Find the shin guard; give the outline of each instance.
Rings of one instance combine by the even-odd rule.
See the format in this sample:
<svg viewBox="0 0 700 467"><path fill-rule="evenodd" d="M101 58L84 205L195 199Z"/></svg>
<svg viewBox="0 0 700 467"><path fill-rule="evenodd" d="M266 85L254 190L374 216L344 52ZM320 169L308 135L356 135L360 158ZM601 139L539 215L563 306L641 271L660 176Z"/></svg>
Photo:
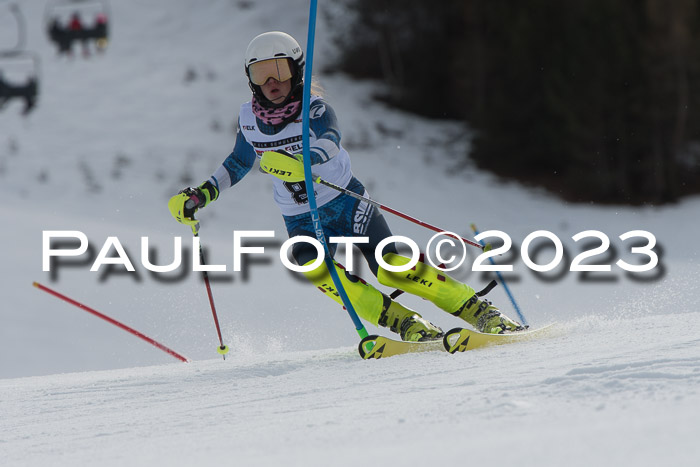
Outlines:
<svg viewBox="0 0 700 467"><path fill-rule="evenodd" d="M360 317L365 320L376 326L378 322L383 309L384 301L385 296L377 289L360 278L347 272L344 267L337 262L333 261L336 270L342 284L355 310ZM344 305L339 293L336 289L329 271L325 262L312 271L304 272L305 276L324 293L341 305ZM312 262L310 260L305 266Z"/></svg>
<svg viewBox="0 0 700 467"><path fill-rule="evenodd" d="M474 295L475 291L467 285L453 279L442 271L420 260L412 269L402 272L392 272L384 269L380 266L377 276L379 282L384 285L402 290L408 293L427 299L446 312L453 314L463 305L465 301ZM394 253L387 253L382 257L386 263L393 266L402 266L408 263L411 259Z"/></svg>

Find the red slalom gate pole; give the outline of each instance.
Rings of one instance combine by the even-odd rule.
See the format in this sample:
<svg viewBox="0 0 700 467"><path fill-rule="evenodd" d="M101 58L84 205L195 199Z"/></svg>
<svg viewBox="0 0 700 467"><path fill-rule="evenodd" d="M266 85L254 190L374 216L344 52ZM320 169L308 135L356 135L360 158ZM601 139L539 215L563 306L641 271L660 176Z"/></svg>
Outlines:
<svg viewBox="0 0 700 467"><path fill-rule="evenodd" d="M322 179L318 176L314 174L314 182L321 184L359 200L366 202L378 208L421 226L439 233L444 233L444 230L406 214L402 212L380 203L370 198L368 198L332 183ZM482 245L476 242L457 235L454 235L446 233L445 235L462 241L466 244L480 249L486 252L491 250L491 244Z"/></svg>
<svg viewBox="0 0 700 467"><path fill-rule="evenodd" d="M88 312L124 330L138 337L178 359L184 362L190 362L187 358L134 329L95 310L60 293L42 285L36 282L33 282L33 286Z"/></svg>

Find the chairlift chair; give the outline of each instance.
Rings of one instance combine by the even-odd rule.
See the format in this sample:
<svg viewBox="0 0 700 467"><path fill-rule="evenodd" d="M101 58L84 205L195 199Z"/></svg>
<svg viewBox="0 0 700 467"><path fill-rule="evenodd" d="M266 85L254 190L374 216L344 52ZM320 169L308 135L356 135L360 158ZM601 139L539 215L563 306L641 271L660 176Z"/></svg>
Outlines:
<svg viewBox="0 0 700 467"><path fill-rule="evenodd" d="M25 104L23 114L28 114L35 106L39 92L40 74L40 62L39 57L35 52L21 51L4 51L0 53L0 111L5 108L7 103L14 99L23 99Z"/></svg>
<svg viewBox="0 0 700 467"><path fill-rule="evenodd" d="M57 43L59 50L66 50L61 48L61 41L66 41L62 44L69 48L73 41L80 41L95 40L98 50L105 50L108 40L108 25L111 20L108 0L49 0L46 5L44 13L44 25L50 40ZM82 25L81 30L70 30L71 17L75 14L79 15Z"/></svg>

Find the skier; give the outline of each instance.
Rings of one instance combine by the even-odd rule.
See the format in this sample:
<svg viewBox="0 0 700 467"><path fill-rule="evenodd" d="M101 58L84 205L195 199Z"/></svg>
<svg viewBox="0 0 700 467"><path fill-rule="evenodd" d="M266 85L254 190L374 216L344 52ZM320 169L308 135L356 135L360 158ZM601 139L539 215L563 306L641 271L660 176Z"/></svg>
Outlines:
<svg viewBox="0 0 700 467"><path fill-rule="evenodd" d="M71 17L68 28L70 32L69 31L69 36L71 39L71 44L68 56L72 56L72 41L74 40L82 42L83 56L88 58L90 54L89 50L88 39L86 35L87 31L84 27L79 12L74 12Z"/></svg>
<svg viewBox="0 0 700 467"><path fill-rule="evenodd" d="M91 36L95 41L96 48L97 52L102 53L106 49L108 41L108 22L106 14L101 12L96 15L94 28L90 32Z"/></svg>
<svg viewBox="0 0 700 467"><path fill-rule="evenodd" d="M241 104L236 141L232 152L208 180L195 188L186 188L168 202L171 213L180 223L194 225L194 213L218 198L220 191L237 183L251 170L256 158L261 158L261 165L269 166L275 163L262 154L272 150L298 159L302 150L302 123L300 114L302 105L304 57L301 47L294 38L284 32L266 32L254 38L246 50L244 67L253 95L251 101ZM382 214L371 205L318 184L315 189L319 215L326 237L337 236L343 237L364 236L369 238L369 243L358 245L372 272L381 284L428 299L445 311L466 321L480 331L490 333L521 330L522 326L504 315L488 301L480 299L472 288L451 278L427 263L419 262L414 270L401 273L391 272L381 267L375 259L374 252L378 243L392 234ZM335 268L352 304L361 318L373 324L389 328L405 341L421 341L442 338L443 331L414 311L402 305L363 280L347 272L342 265L334 261ZM310 155L314 172L323 179L367 197L365 186L352 174L348 152L340 144L341 136L334 109L315 91L310 100ZM274 198L282 213L290 238L301 235L315 237L304 181L293 184L274 177ZM323 261L320 266L304 274L313 284L342 306L342 301L334 286L326 265ZM306 266L316 260L317 252L314 246L306 242L298 242L292 248L292 255L297 264ZM410 259L398 254L393 242L383 249L383 259L388 265L399 266L407 264ZM327 242L332 255L336 245Z"/></svg>
<svg viewBox="0 0 700 467"><path fill-rule="evenodd" d="M57 46L59 56L64 54L69 55L71 47L71 39L68 30L62 26L61 22L59 17L54 17L51 21L49 27L49 37Z"/></svg>

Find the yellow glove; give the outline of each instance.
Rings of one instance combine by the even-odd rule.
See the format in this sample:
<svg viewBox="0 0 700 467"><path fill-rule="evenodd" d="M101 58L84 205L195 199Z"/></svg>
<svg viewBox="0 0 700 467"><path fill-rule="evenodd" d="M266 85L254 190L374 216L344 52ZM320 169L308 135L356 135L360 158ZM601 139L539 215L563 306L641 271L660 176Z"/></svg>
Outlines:
<svg viewBox="0 0 700 467"><path fill-rule="evenodd" d="M186 188L170 199L168 203L168 207L172 216L179 222L191 226L199 222L194 217L195 212L199 209L204 207L218 198L219 191L211 182L207 181L196 188Z"/></svg>

